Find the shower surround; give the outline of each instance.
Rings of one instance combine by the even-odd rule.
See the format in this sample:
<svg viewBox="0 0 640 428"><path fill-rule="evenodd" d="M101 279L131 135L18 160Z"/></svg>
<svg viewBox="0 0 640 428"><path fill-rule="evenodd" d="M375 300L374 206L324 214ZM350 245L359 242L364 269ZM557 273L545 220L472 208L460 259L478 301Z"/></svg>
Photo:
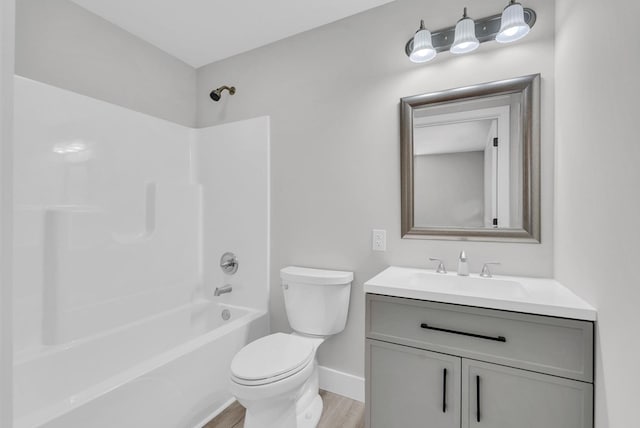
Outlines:
<svg viewBox="0 0 640 428"><path fill-rule="evenodd" d="M235 352L249 341L267 333L269 222L269 119L265 117L202 129L188 128L32 80L15 77L15 279L14 283L15 427L157 427L196 426L221 408L231 397L227 390L228 366ZM231 250L239 256L240 269L235 276L225 276L216 265L221 254ZM229 283L234 292L214 298L213 289ZM221 319L223 309L231 313L229 320Z"/></svg>

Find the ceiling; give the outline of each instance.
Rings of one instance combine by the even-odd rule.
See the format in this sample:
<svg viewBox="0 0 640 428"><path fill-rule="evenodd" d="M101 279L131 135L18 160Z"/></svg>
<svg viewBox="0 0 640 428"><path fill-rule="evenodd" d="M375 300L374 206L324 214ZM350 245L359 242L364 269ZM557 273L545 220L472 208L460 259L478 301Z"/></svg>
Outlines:
<svg viewBox="0 0 640 428"><path fill-rule="evenodd" d="M476 120L465 122L446 124L441 124L419 127L414 128L414 156L423 155L454 153L477 151L484 151L490 138L494 136L495 130L494 123L497 119L487 119L485 120Z"/></svg>
<svg viewBox="0 0 640 428"><path fill-rule="evenodd" d="M73 0L71 1L178 58L196 68L273 42L384 4L394 0Z"/></svg>

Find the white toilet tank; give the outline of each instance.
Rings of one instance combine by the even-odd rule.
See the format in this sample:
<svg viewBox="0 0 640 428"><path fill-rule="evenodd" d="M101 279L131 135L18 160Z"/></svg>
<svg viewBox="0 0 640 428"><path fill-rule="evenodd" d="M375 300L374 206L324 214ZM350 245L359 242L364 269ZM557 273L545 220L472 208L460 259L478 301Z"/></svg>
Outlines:
<svg viewBox="0 0 640 428"><path fill-rule="evenodd" d="M294 331L303 334L325 336L336 334L345 329L349 304L351 283L353 279L353 272L335 271L292 266L281 269L280 274L282 282L285 306L289 322Z"/></svg>

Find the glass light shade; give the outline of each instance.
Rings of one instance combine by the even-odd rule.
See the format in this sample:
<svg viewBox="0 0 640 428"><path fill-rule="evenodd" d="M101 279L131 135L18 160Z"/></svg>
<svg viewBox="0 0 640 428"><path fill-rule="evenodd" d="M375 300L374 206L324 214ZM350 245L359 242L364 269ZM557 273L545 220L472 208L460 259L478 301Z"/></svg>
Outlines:
<svg viewBox="0 0 640 428"><path fill-rule="evenodd" d="M505 8L502 14L501 21L501 26L499 32L496 36L496 41L500 43L508 43L516 41L522 38L528 34L531 29L524 19L524 10L521 4L513 2Z"/></svg>
<svg viewBox="0 0 640 428"><path fill-rule="evenodd" d="M471 52L478 48L479 42L475 34L475 22L470 18L462 18L456 25L454 42L450 49L450 52L456 54L461 54Z"/></svg>
<svg viewBox="0 0 640 428"><path fill-rule="evenodd" d="M430 31L424 29L420 29L415 35L413 41L413 48L411 53L409 57L412 62L417 63L421 63L429 61L433 59L436 55L436 50L433 48L431 35Z"/></svg>

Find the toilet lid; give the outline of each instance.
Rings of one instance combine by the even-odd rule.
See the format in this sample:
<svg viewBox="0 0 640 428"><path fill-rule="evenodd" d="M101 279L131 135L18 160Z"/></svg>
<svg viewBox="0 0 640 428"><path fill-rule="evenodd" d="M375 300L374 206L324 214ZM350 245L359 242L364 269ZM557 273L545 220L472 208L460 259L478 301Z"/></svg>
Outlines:
<svg viewBox="0 0 640 428"><path fill-rule="evenodd" d="M274 378L281 378L285 375L296 371L300 368L306 366L313 357L314 351L313 343L301 337L282 333L275 333L259 339L247 345L236 354L231 363L231 374L238 379L253 381L266 380Z"/></svg>

